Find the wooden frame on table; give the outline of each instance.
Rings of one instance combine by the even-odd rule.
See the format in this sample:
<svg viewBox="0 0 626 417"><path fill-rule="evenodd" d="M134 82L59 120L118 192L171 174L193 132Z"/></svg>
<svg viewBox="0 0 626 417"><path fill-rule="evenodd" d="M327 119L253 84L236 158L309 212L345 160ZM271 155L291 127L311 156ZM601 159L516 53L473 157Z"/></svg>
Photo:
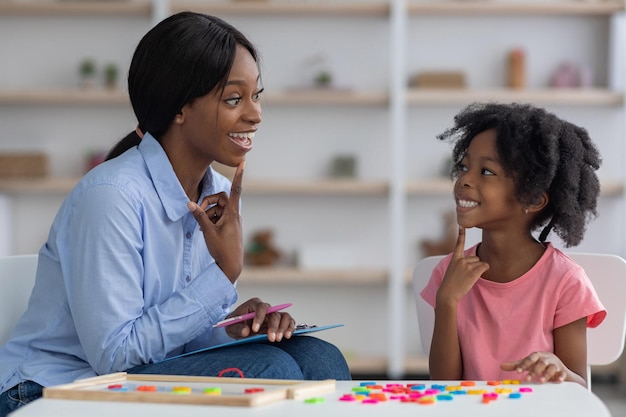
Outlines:
<svg viewBox="0 0 626 417"><path fill-rule="evenodd" d="M43 388L43 397L48 398L78 400L186 404L233 406L256 406L282 400L307 398L335 391L335 380L305 381L270 379L236 378L142 374L129 374L121 372L76 381L72 383ZM206 387L219 388L220 394L209 394L202 392ZM151 392L138 390L139 386L156 388ZM175 388L190 388L190 392L176 393ZM118 385L118 389L110 388Z"/></svg>

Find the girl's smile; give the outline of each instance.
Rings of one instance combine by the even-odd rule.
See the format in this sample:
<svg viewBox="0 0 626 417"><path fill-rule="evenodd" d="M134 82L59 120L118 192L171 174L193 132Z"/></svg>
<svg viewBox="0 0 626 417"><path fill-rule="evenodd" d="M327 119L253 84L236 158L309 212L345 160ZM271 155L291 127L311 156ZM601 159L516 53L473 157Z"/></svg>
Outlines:
<svg viewBox="0 0 626 417"><path fill-rule="evenodd" d="M460 210L467 209L471 209L476 207L480 204L478 202L466 199L463 197L457 197L456 200L457 205L457 209L462 209Z"/></svg>

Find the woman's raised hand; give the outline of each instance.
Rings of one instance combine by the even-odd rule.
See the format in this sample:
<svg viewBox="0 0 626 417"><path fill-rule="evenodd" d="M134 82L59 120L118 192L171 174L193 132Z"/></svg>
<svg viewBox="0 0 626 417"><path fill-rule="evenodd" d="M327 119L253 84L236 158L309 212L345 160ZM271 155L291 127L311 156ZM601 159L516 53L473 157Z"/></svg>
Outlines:
<svg viewBox="0 0 626 417"><path fill-rule="evenodd" d="M188 202L188 207L196 219L204 236L208 251L230 281L234 283L238 278L243 268L244 252L243 242L242 223L239 211L242 188L242 183L245 161L242 161L237 167L232 183L230 196L223 192L205 197L200 205L193 202Z"/></svg>

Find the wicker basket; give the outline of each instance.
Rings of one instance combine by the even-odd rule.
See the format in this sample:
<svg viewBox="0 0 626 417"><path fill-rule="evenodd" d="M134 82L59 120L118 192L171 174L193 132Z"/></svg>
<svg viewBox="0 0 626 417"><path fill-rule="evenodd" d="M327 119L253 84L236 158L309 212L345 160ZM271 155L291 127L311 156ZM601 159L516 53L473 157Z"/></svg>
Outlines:
<svg viewBox="0 0 626 417"><path fill-rule="evenodd" d="M33 177L40 177L48 175L48 158L46 154L38 152L13 152L9 153L0 153L0 178Z"/></svg>

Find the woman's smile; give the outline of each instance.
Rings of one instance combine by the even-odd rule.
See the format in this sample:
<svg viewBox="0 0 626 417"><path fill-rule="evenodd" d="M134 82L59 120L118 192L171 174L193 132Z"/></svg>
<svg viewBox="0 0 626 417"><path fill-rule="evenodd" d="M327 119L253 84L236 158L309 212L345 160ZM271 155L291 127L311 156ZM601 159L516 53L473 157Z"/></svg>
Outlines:
<svg viewBox="0 0 626 417"><path fill-rule="evenodd" d="M255 130L250 132L245 132L229 133L228 135L231 140L240 147L247 152L251 150L253 146L252 141L255 135Z"/></svg>

